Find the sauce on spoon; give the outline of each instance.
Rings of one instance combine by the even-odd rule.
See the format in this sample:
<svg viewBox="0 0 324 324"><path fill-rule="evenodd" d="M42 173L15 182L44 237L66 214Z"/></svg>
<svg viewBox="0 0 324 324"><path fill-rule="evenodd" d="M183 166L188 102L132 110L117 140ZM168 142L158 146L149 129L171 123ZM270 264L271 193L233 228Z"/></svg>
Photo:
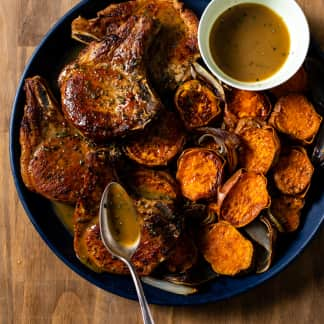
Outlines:
<svg viewBox="0 0 324 324"><path fill-rule="evenodd" d="M107 211L110 216L108 219L109 226L113 237L118 243L124 246L131 246L135 244L139 237L140 233L140 229L137 217L137 213L134 207L132 200L128 196L125 190L121 189L120 185L111 184L109 196L111 198L106 203L104 207L108 209Z"/></svg>

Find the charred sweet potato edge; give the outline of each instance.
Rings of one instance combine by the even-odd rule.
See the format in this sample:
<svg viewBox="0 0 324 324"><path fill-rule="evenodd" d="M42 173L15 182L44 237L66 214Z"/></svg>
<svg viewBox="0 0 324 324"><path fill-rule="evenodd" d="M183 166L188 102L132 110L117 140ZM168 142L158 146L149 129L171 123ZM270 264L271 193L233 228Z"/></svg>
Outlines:
<svg viewBox="0 0 324 324"><path fill-rule="evenodd" d="M209 87L198 80L194 79L186 82L179 86L176 92L174 100L175 104L180 116L186 127L186 128L190 130L199 127L205 126L217 119L222 112L221 106L220 104L221 102ZM190 114L188 117L188 112Z"/></svg>
<svg viewBox="0 0 324 324"><path fill-rule="evenodd" d="M192 201L196 201L202 199L209 199L216 195L218 187L221 183L224 175L224 169L225 163L224 159L219 156L215 150L204 148L191 148L182 152L177 162L177 169L176 178L179 182L182 193L182 195ZM209 159L214 165L216 170L218 170L216 176L212 173L211 175L212 182L208 182L204 184L201 183L199 188L196 187L195 189L199 189L196 193L188 192L187 188L188 176L188 171L187 164L192 158L194 154L198 155L207 154L214 156L213 157L212 161ZM197 176L195 172L190 172L193 179ZM201 160L206 158L204 155ZM206 172L204 177L206 179ZM212 177L215 177L214 180Z"/></svg>
<svg viewBox="0 0 324 324"><path fill-rule="evenodd" d="M293 146L289 148L287 148L280 154L284 155L288 154L292 151L297 151L303 154L303 155L306 159L307 163L311 170L311 174L309 178L309 182L304 186L305 188L299 192L297 193L292 193L288 192L288 189L283 191L282 188L279 188L276 179L275 180L276 174L276 169L281 167L283 165L281 164L280 163L280 155L277 162L277 163L274 168L273 173L274 181L278 190L283 194L285 194L296 197L300 198L304 198L306 195L310 187L311 183L311 179L314 172L314 166L313 166L305 148L300 146ZM305 163L301 163L302 166Z"/></svg>

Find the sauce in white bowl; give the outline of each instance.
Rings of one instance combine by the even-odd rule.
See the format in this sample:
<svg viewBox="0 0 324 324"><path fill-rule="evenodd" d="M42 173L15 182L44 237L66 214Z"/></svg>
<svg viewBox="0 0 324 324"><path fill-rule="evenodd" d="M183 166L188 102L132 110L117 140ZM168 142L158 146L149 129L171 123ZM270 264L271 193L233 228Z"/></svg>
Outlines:
<svg viewBox="0 0 324 324"><path fill-rule="evenodd" d="M304 14L298 5L294 0L230 0L226 1L218 0L213 0L206 8L200 21L198 33L199 46L203 60L214 75L227 84L236 88L248 90L265 90L276 86L286 81L297 71L304 61L308 50L310 37L308 24Z"/></svg>

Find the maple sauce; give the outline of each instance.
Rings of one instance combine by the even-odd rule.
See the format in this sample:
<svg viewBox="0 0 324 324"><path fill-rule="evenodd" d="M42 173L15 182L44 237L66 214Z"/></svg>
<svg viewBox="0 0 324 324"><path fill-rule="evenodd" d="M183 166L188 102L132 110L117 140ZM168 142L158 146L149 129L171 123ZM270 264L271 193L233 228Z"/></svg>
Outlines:
<svg viewBox="0 0 324 324"><path fill-rule="evenodd" d="M108 206L106 206L109 210L108 214L109 214L108 222L109 222L112 235L116 241L125 246L129 246L135 244L139 237L140 233L140 229L137 217L137 213L134 206L132 199L128 195L126 191L121 188L118 184L114 185L111 185L110 189Z"/></svg>
<svg viewBox="0 0 324 324"><path fill-rule="evenodd" d="M212 57L219 68L229 76L239 81L248 82L260 81L269 77L279 70L286 60L288 56L290 47L290 39L288 29L282 18L266 6L254 3L247 3L234 6L226 10L215 22L212 28L210 36L210 46Z"/></svg>

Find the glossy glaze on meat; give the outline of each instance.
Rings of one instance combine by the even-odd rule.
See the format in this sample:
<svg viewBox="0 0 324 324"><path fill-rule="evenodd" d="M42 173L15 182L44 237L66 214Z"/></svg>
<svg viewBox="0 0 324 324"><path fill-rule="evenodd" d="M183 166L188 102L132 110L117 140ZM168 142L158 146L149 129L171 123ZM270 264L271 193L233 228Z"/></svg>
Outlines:
<svg viewBox="0 0 324 324"><path fill-rule="evenodd" d="M106 249L101 241L98 220L99 205L102 193L106 185L111 181L115 179L113 168L107 168L107 156L100 154L92 157L94 160L92 164L97 171L94 172L89 169L85 177L83 194L77 203L73 217L74 221L74 249L80 261L97 272L103 271L118 274L127 274L128 270L124 263L113 257ZM141 239L139 247L132 258L132 262L140 275L148 275L163 261L168 257L180 234L181 228L181 223L180 218L174 215L174 208L172 202L167 203L156 200L149 200L142 198L134 200L134 204L138 214L141 227Z"/></svg>
<svg viewBox="0 0 324 324"><path fill-rule="evenodd" d="M158 29L158 25L150 17L144 16L140 17L132 16L113 34L109 35L99 42L93 42L82 52L76 60L64 68L59 77L62 100L62 109L67 119L87 137L99 142L105 141L114 137L126 135L132 131L144 128L159 112L162 107L160 100L149 84L145 65L146 51Z"/></svg>
<svg viewBox="0 0 324 324"><path fill-rule="evenodd" d="M119 26L126 21L132 15L147 15L153 17L158 20L161 26L160 32L153 42L149 52L148 69L154 86L158 92L162 94L166 92L175 90L178 85L190 77L190 64L195 61L199 56L198 44L197 40L198 20L196 16L191 10L184 8L183 3L176 0L135 0L110 5L97 13L97 17L89 20L82 17L75 19L72 24L72 37L77 40L87 44L92 40L102 40L106 35L115 34Z"/></svg>
<svg viewBox="0 0 324 324"><path fill-rule="evenodd" d="M31 190L41 194L47 198L70 203L74 203L79 195L83 184L83 176L87 167L85 161L85 157L91 149L88 143L84 141L77 131L69 126L63 117L58 107L56 102L42 78L37 76L25 80L26 102L20 132L21 156L21 172L24 183Z"/></svg>
<svg viewBox="0 0 324 324"><path fill-rule="evenodd" d="M114 145L109 145L104 148L100 148L84 138L80 133L65 120L53 96L44 79L39 76L36 76L25 80L26 104L24 110L24 115L21 123L20 134L21 155L20 164L22 178L27 188L44 196L49 199L73 204L80 198L84 184L84 177L89 171L96 172L99 165L94 158L98 155L98 151L107 156L107 160L112 160L114 154L118 151L114 151ZM110 165L107 161L107 167Z"/></svg>

